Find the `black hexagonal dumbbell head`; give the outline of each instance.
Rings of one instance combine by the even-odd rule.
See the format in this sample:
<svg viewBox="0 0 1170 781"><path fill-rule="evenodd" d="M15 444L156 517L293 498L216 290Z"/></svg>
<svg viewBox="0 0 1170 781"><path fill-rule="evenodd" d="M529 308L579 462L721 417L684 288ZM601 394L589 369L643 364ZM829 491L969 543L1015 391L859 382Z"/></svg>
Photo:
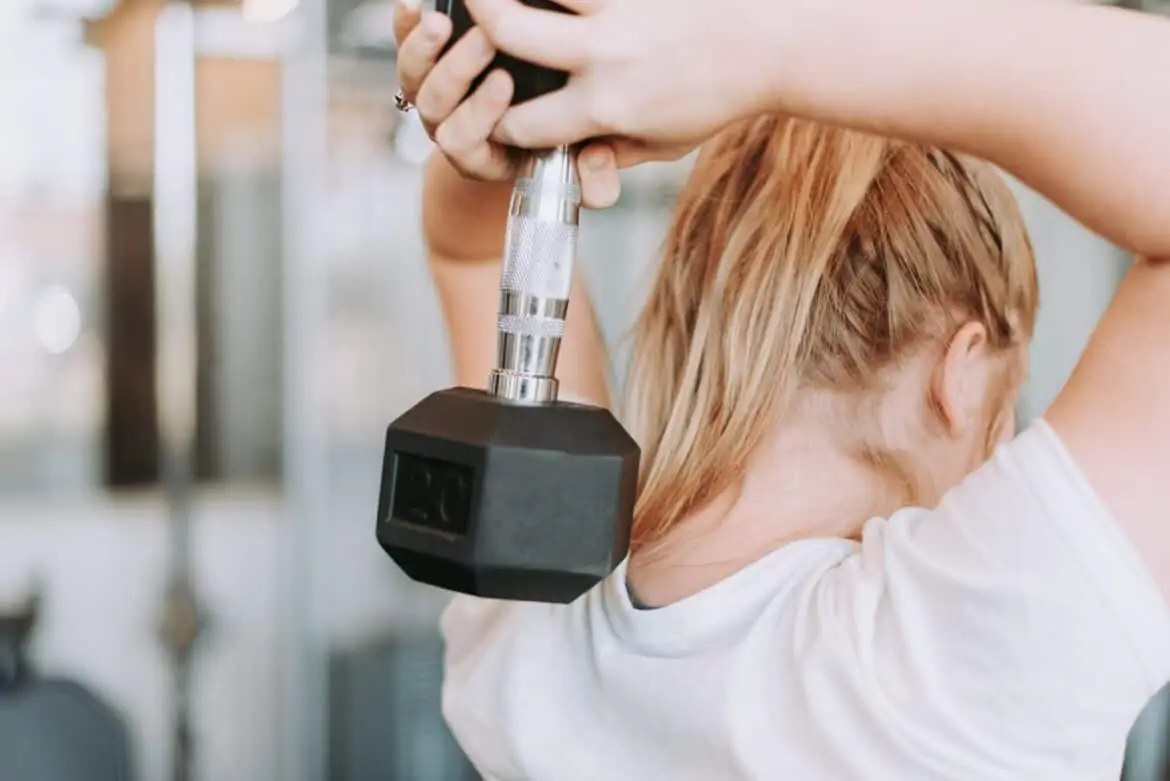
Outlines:
<svg viewBox="0 0 1170 781"><path fill-rule="evenodd" d="M488 598L568 603L605 578L627 554L641 451L609 411L570 403L525 406L506 402L480 391L458 388L432 394L395 421L388 429L378 513L377 536L382 547L410 578L446 589Z"/></svg>

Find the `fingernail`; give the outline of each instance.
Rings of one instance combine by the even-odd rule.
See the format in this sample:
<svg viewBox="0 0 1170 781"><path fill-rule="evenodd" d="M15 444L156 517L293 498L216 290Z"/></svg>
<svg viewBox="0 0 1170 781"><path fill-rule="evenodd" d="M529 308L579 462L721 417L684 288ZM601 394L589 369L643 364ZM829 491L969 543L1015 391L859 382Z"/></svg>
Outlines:
<svg viewBox="0 0 1170 781"><path fill-rule="evenodd" d="M604 175L598 178L587 176L582 179L582 194L587 208L596 209L608 208L616 203L620 197L621 189L620 179L614 175Z"/></svg>
<svg viewBox="0 0 1170 781"><path fill-rule="evenodd" d="M421 7L421 0L398 0L399 5L408 10L415 11Z"/></svg>

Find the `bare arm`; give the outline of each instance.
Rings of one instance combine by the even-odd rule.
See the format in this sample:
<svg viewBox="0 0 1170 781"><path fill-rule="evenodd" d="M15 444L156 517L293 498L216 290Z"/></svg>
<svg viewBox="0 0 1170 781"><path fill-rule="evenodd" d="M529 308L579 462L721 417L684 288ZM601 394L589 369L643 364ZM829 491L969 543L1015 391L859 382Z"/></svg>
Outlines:
<svg viewBox="0 0 1170 781"><path fill-rule="evenodd" d="M500 260L503 249L506 216L511 184L470 182L455 171L442 155L436 154L428 161L423 196L423 220L429 263L448 327L457 384L482 389L495 360L496 340L495 324L499 297ZM590 300L578 268L566 324L566 331L557 370L562 398L575 398L602 406L610 406L606 367L606 353Z"/></svg>
<svg viewBox="0 0 1170 781"><path fill-rule="evenodd" d="M884 3L854 3L851 9L807 14L795 66L785 71L790 84L783 102L799 112L863 128L966 150L1004 167L1101 235L1142 257L1170 259L1170 21L1117 10L1064 4L992 0L944 3L898 0ZM1170 261L1139 260L1118 292L1068 384L1045 416L1134 543L1166 595L1170 599L1170 292Z"/></svg>
<svg viewBox="0 0 1170 781"><path fill-rule="evenodd" d="M1000 165L1095 231L1132 252L1149 257L1170 257L1170 21L1133 12L1066 2L1021 2L1017 0L960 0L941 4L924 0L894 0L865 4L833 0L801 4L815 8L788 22L777 57L791 44L784 66L771 69L785 80L773 90L789 110L889 135L919 140L969 152Z"/></svg>

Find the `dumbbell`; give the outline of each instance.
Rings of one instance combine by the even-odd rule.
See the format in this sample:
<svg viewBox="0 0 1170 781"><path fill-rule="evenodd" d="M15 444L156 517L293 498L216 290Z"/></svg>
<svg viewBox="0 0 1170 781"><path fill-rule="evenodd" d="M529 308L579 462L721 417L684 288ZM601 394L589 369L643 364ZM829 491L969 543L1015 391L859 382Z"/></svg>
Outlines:
<svg viewBox="0 0 1170 781"><path fill-rule="evenodd" d="M497 360L484 389L454 388L431 394L388 426L376 526L378 543L411 579L448 590L487 598L568 604L605 578L627 554L640 458L640 448L608 410L559 401L555 369L563 335L577 249L580 191L574 149L563 147L530 155L514 187L509 210L497 322ZM563 84L563 76L513 60L497 63L512 72L521 98L535 97ZM440 0L439 7L453 18L454 40L471 25L460 0Z"/></svg>

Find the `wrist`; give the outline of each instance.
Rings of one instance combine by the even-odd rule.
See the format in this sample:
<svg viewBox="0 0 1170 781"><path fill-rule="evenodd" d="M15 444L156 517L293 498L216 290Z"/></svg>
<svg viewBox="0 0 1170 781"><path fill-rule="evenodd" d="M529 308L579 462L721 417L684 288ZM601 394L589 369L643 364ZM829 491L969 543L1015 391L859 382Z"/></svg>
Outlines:
<svg viewBox="0 0 1170 781"><path fill-rule="evenodd" d="M818 120L832 119L843 113L864 112L867 108L866 98L892 80L894 72L903 69L905 58L917 56L917 51L899 51L906 43L905 38L922 19L918 9L925 4L917 0L887 0L881 4L840 0L799 0L778 4L765 0L746 0L755 6L754 36L766 35L768 40L758 42L768 110L779 110ZM785 9L780 14L775 11L777 4ZM916 19L915 24L907 24L906 19Z"/></svg>
<svg viewBox="0 0 1170 781"><path fill-rule="evenodd" d="M823 88L839 65L842 38L850 38L871 4L837 0L794 0L777 4L774 0L740 0L741 15L737 22L741 38L735 42L740 51L753 54L733 61L746 65L755 72L741 73L741 79L757 86L751 92L760 105L753 107L760 111L782 111L804 115L816 115L817 104L824 100Z"/></svg>
<svg viewBox="0 0 1170 781"><path fill-rule="evenodd" d="M447 259L475 261L499 257L503 250L508 208L513 182L483 182L464 178L442 154L437 151L428 159L424 176L422 218L425 242L430 251Z"/></svg>

